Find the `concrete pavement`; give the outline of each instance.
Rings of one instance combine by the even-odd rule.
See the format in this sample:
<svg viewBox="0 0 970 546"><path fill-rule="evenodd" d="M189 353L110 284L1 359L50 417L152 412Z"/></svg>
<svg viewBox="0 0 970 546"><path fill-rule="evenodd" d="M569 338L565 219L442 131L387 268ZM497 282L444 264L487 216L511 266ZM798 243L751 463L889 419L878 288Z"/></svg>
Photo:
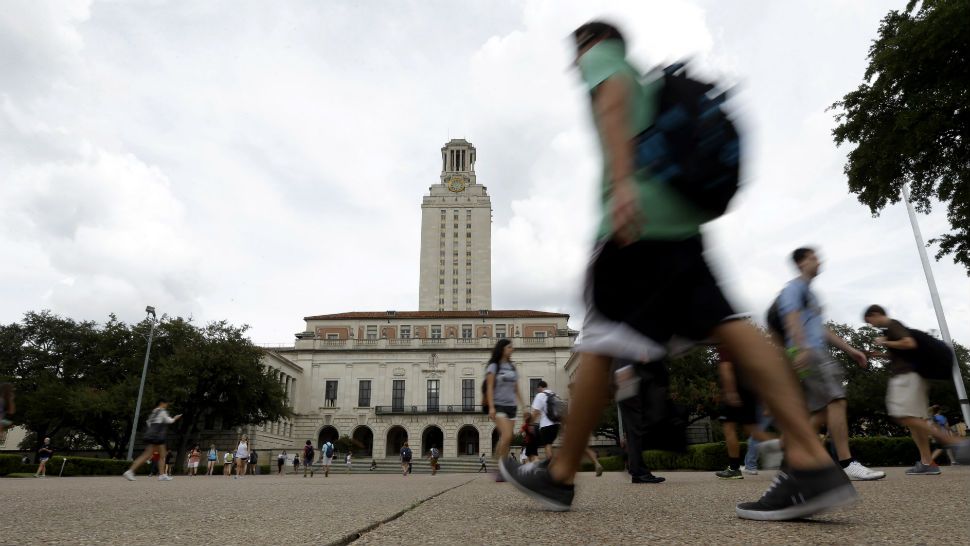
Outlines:
<svg viewBox="0 0 970 546"><path fill-rule="evenodd" d="M770 483L772 472L739 480L720 481L707 472L665 472L668 482L658 485L632 485L625 474L609 473L600 478L582 474L573 512L546 513L507 484L498 484L483 475L402 476L357 474L315 478L263 476L233 480L222 477L179 477L165 484L142 477L133 484L120 478L2 479L0 485L3 504L0 544L147 544L151 543L296 544L637 544L652 542L680 544L912 544L921 543L970 544L970 467L946 467L942 476L905 476L902 468L891 468L885 481L857 483L863 502L849 509L802 522L774 523L737 520L732 505L757 498Z"/></svg>

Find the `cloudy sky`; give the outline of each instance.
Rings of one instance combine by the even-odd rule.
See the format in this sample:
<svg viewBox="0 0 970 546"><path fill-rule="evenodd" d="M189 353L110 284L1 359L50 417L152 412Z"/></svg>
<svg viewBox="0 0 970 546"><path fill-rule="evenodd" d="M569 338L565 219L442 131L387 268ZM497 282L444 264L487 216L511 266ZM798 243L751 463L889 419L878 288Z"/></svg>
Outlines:
<svg viewBox="0 0 970 546"><path fill-rule="evenodd" d="M746 132L747 183L731 214L707 227L712 259L738 308L761 315L783 283L795 274L786 257L796 245L818 245L826 265L817 288L831 318L859 325L863 306L878 301L912 326L936 329L936 321L903 205L892 206L876 219L848 193L842 173L845 152L831 143L832 115L825 108L860 83L868 47L882 16L906 1L725 2L710 1L602 2L535 0L443 1L56 1L14 0L0 14L0 321L14 321L30 310L48 309L80 319L102 320L112 311L127 320L139 320L147 303L166 314L249 324L254 342L289 343L307 315L355 310L416 309L421 197L438 178L439 149L448 138L465 137L478 146L478 180L489 188L493 205L493 307L569 311L573 327L581 325L580 283L593 232L597 153L584 95L570 66L569 30L598 15L617 21L630 37L632 55L642 67L689 56L703 74L737 85L736 112ZM965 344L970 336L968 277L949 258L933 266L951 330ZM920 218L926 239L947 229L943 210Z"/></svg>

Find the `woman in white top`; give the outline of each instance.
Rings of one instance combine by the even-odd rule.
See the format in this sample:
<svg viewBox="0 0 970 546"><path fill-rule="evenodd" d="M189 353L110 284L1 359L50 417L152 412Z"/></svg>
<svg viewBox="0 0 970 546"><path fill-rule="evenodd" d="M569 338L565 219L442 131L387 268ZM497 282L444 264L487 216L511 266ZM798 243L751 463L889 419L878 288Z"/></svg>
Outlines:
<svg viewBox="0 0 970 546"><path fill-rule="evenodd" d="M347 473L350 473L352 469L352 453L348 452L345 459L346 469L347 469Z"/></svg>
<svg viewBox="0 0 970 546"><path fill-rule="evenodd" d="M235 460L237 464L236 471L235 479L244 475L246 470L246 465L249 458L249 448L248 441L249 443L248 435L244 434L241 438L237 447L235 455Z"/></svg>
<svg viewBox="0 0 970 546"><path fill-rule="evenodd" d="M160 461L165 461L166 452L167 426L180 419L181 415L171 417L167 411L169 401L161 399L147 420L148 428L143 436L145 451L134 460L128 470L122 475L131 482L135 480L134 472L151 457L154 451L158 451ZM157 478L161 481L168 481L173 479L167 474L163 473Z"/></svg>

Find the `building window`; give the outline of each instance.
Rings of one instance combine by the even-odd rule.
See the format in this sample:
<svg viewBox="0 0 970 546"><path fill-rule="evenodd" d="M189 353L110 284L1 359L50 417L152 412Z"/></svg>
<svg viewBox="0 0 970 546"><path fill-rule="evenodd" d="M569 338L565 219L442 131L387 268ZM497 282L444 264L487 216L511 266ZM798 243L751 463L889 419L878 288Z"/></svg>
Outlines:
<svg viewBox="0 0 970 546"><path fill-rule="evenodd" d="M471 285L472 283L472 282L471 278L466 278L466 285Z"/></svg>
<svg viewBox="0 0 970 546"><path fill-rule="evenodd" d="M403 411L404 407L405 384L405 380L393 380L392 387L392 411Z"/></svg>
<svg viewBox="0 0 970 546"><path fill-rule="evenodd" d="M439 408L440 381L436 379L427 381L427 410L430 412L437 412Z"/></svg>
<svg viewBox="0 0 970 546"><path fill-rule="evenodd" d="M471 251L466 251L466 255L467 257L471 257L472 253Z"/></svg>
<svg viewBox="0 0 970 546"><path fill-rule="evenodd" d="M331 340L335 340L339 339L339 334L335 333L330 333L326 334L326 339Z"/></svg>
<svg viewBox="0 0 970 546"><path fill-rule="evenodd" d="M378 338L377 326L376 325L366 326L366 339L373 340Z"/></svg>
<svg viewBox="0 0 970 546"><path fill-rule="evenodd" d="M470 266L472 265L471 260L466 260L466 266Z"/></svg>
<svg viewBox="0 0 970 546"><path fill-rule="evenodd" d="M440 245L438 245L442 248L444 248L445 244L445 242L442 238L442 240L440 240ZM443 238L443 233L442 236Z"/></svg>
<svg viewBox="0 0 970 546"><path fill-rule="evenodd" d="M361 380L359 383L358 407L370 407L371 403L371 380Z"/></svg>
<svg viewBox="0 0 970 546"><path fill-rule="evenodd" d="M466 304L471 304L472 302L471 298L466 298Z"/></svg>
<svg viewBox="0 0 970 546"><path fill-rule="evenodd" d="M506 336L506 325L502 324L495 326L495 334L497 338L505 338Z"/></svg>
<svg viewBox="0 0 970 546"><path fill-rule="evenodd" d="M441 278L439 280L439 285L443 285L444 284L444 280L445 279ZM443 275L443 272L442 273Z"/></svg>
<svg viewBox="0 0 970 546"><path fill-rule="evenodd" d="M465 293L470 295L472 293L472 289L471 288L467 288Z"/></svg>
<svg viewBox="0 0 970 546"><path fill-rule="evenodd" d="M440 339L442 336L442 329L440 325L434 326L436 325L432 325L431 328L431 338L434 339ZM440 302L443 303L443 300Z"/></svg>
<svg viewBox="0 0 970 546"><path fill-rule="evenodd" d="M466 232L466 238L470 238L471 237L471 233L470 232Z"/></svg>
<svg viewBox="0 0 970 546"><path fill-rule="evenodd" d="M462 325L462 338L472 338L472 325L468 324L464 324L466 325Z"/></svg>
<svg viewBox="0 0 970 546"><path fill-rule="evenodd" d="M334 380L327 380L325 384L325 407L335 407L337 400L337 391L338 381Z"/></svg>
<svg viewBox="0 0 970 546"><path fill-rule="evenodd" d="M444 304L444 300L443 298L439 298L439 305L443 305ZM438 310L442 310L444 309L440 309Z"/></svg>
<svg viewBox="0 0 970 546"><path fill-rule="evenodd" d="M458 294L458 290L460 289L457 288L453 288L453 295L457 295Z"/></svg>
<svg viewBox="0 0 970 546"><path fill-rule="evenodd" d="M469 223L467 224L466 225L466 229L471 229L472 225Z"/></svg>
<svg viewBox="0 0 970 546"><path fill-rule="evenodd" d="M534 333L534 337L541 338L545 338L547 334L547 332L545 331L540 331L535 331Z"/></svg>
<svg viewBox="0 0 970 546"><path fill-rule="evenodd" d="M462 379L462 405L463 411L470 411L475 409L475 380L471 379Z"/></svg>
<svg viewBox="0 0 970 546"><path fill-rule="evenodd" d="M530 378L529 385L530 383L530 393L529 398L530 400L534 399L537 392L539 382L543 380L540 378Z"/></svg>
<svg viewBox="0 0 970 546"><path fill-rule="evenodd" d="M455 223L453 229L458 229L458 223ZM457 220L457 216L455 219Z"/></svg>
<svg viewBox="0 0 970 546"><path fill-rule="evenodd" d="M411 326L409 325L403 325L401 326L400 327L400 332L399 337L403 339L407 339L411 337Z"/></svg>

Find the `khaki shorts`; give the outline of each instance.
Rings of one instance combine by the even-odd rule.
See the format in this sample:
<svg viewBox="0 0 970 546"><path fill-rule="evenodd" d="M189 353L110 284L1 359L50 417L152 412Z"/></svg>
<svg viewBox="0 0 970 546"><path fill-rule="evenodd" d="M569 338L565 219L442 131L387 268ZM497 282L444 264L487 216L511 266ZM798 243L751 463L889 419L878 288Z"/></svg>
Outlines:
<svg viewBox="0 0 970 546"><path fill-rule="evenodd" d="M910 372L891 377L888 384L886 399L887 413L894 418L912 417L926 419L928 415L928 384L917 372Z"/></svg>
<svg viewBox="0 0 970 546"><path fill-rule="evenodd" d="M842 365L831 358L827 350L813 350L813 351L807 375L802 379L803 386L809 411L813 414L824 409L831 403L837 400L847 399L844 383L845 372Z"/></svg>

